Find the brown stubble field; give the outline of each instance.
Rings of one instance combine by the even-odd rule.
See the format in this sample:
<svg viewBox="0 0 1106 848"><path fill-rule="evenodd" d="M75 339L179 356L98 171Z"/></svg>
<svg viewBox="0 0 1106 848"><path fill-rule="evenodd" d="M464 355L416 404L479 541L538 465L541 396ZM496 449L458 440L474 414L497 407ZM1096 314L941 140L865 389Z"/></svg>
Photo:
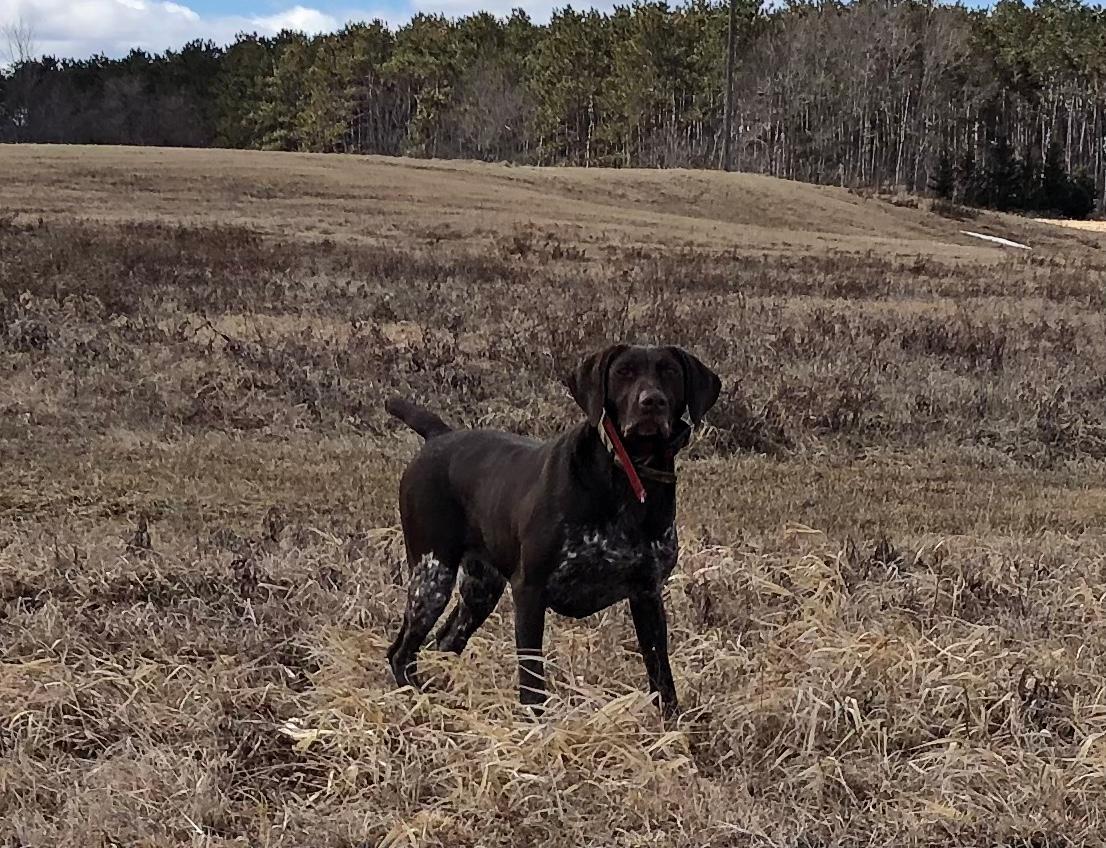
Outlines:
<svg viewBox="0 0 1106 848"><path fill-rule="evenodd" d="M0 147L0 664L0 840L23 846L168 845L408 846L1069 845L1100 843L1106 825L1106 258L1101 235L988 216L964 223L872 198L742 175L562 170L269 154ZM396 391L431 403L453 421L548 436L578 416L557 378L582 352L620 338L684 344L718 369L727 388L681 468L681 567L668 588L674 667L687 712L667 729L642 691L644 676L625 609L547 626L556 698L547 720L534 724L516 706L509 598L461 659L428 654L431 692L392 691L383 660L405 596L394 487L418 440L383 415L382 399ZM958 235L965 228L1027 240L1034 253L1008 253Z"/></svg>

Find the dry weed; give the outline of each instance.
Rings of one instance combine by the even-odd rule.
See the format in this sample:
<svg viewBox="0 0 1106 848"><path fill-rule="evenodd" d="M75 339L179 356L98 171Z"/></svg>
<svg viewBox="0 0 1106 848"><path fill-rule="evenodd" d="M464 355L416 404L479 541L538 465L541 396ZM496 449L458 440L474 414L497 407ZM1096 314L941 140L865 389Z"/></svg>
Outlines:
<svg viewBox="0 0 1106 848"><path fill-rule="evenodd" d="M387 240L289 238L287 220L219 227L34 215L0 220L0 757L0 838L14 845L609 846L1100 844L1104 830L1106 549L1104 318L1106 264L1088 247L975 263L968 254L908 256L869 237L870 252L737 250L642 238L582 239L571 224L520 226L478 239L415 217L399 219ZM516 706L509 598L460 659L429 653L430 691L393 690L382 656L402 608L404 570L395 511L395 479L418 441L383 415L382 398L397 391L431 403L453 421L548 436L578 417L560 380L582 352L620 337L687 345L724 374L728 390L681 464L682 566L668 588L674 664L687 713L667 729L643 691L644 673L624 609L549 625L555 699L545 721L529 721ZM185 185L168 164L165 197ZM104 210L104 194L88 191L90 208Z"/></svg>

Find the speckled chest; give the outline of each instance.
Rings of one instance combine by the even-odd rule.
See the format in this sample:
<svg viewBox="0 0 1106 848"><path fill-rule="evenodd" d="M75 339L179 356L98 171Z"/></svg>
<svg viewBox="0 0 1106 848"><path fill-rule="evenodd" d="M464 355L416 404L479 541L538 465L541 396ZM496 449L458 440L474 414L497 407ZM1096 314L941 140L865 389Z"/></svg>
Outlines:
<svg viewBox="0 0 1106 848"><path fill-rule="evenodd" d="M637 528L624 522L616 521L606 527L566 528L556 564L546 583L546 604L557 613L574 618L586 617L628 597L636 592L651 591L660 587L676 567L678 546L675 525L669 526L659 538L649 539Z"/></svg>

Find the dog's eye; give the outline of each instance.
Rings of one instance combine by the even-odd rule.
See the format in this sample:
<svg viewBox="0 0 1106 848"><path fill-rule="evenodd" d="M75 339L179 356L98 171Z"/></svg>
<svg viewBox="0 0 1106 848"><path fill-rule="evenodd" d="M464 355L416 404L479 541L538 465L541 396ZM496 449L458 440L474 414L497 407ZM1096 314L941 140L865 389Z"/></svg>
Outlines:
<svg viewBox="0 0 1106 848"><path fill-rule="evenodd" d="M671 373L675 370L675 366L672 362L663 361L659 363L658 369L662 373Z"/></svg>
<svg viewBox="0 0 1106 848"><path fill-rule="evenodd" d="M632 366L628 365L621 365L616 370L616 375L622 378L628 378L634 376L634 370Z"/></svg>

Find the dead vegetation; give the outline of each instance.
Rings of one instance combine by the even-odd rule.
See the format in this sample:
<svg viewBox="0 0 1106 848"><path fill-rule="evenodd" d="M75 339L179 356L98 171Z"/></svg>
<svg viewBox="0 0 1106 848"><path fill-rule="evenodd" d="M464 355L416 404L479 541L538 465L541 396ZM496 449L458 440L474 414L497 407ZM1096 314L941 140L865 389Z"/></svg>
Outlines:
<svg viewBox="0 0 1106 848"><path fill-rule="evenodd" d="M416 235L388 240L300 239L255 227L39 217L25 212L0 222L0 750L0 837L14 845L873 845L1078 845L1100 842L1104 826L1106 519L1104 263L1083 247L970 263L938 254L910 257L831 249L794 256L622 240L589 246L547 224L517 225L486 241ZM382 398L396 391L430 402L455 421L547 436L577 417L558 378L583 350L623 337L687 344L725 375L728 389L682 465L682 565L669 588L676 675L688 712L667 730L642 692L643 673L624 609L550 626L556 700L549 719L535 726L515 707L509 598L461 660L431 654L432 692L392 691L382 656L403 604L395 477L416 443L382 414Z"/></svg>

